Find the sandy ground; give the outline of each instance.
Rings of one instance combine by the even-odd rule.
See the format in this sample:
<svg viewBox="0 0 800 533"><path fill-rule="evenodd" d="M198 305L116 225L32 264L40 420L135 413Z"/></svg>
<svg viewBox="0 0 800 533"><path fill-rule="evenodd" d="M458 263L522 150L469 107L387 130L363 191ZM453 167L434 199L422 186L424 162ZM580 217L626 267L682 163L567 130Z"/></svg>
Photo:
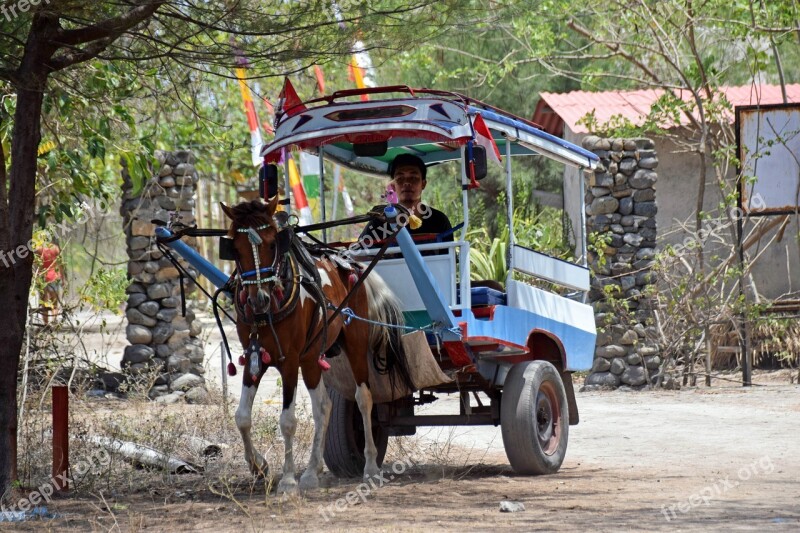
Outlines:
<svg viewBox="0 0 800 533"><path fill-rule="evenodd" d="M559 474L537 477L516 476L507 464L499 427L422 429L412 441L423 453L409 469L396 460L406 460L401 453L384 466L386 484L365 490L358 479L340 480L325 472L321 489L298 497L280 498L261 484L250 482L241 466L232 474L240 484L223 497L213 493L203 476L183 475L161 492L118 490L111 504L82 494L57 498L50 507L63 516L57 520L0 525L0 530L60 530L251 531L287 529L339 531L516 530L600 531L643 530L800 530L800 386L790 385L784 372L780 380L764 378L766 385L744 389L734 383L717 381L715 387L653 392L594 392L577 394L581 423L571 427L568 454ZM457 405L455 397L435 402L430 412L447 412ZM525 511L500 513L501 500L523 502ZM211 357L207 376L213 384L219 375L219 361ZM274 410L268 390L259 392L259 405ZM105 344L88 334L83 342ZM233 385L230 393L237 396L239 385ZM241 454L241 445L230 453ZM209 347L218 342L212 335Z"/></svg>

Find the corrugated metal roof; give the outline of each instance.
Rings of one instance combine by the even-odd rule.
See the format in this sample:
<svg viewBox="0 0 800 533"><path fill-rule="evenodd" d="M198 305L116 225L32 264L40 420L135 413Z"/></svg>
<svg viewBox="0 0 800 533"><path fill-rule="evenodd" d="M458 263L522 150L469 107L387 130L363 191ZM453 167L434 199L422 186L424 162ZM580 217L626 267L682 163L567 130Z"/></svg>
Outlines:
<svg viewBox="0 0 800 533"><path fill-rule="evenodd" d="M545 131L554 135L562 136L565 124L574 133L588 133L586 125L577 123L588 114L594 112L597 123L604 124L616 116L622 116L637 125L641 124L655 102L664 94L664 90L635 90L633 91L613 91L597 92L575 91L567 93L541 93L532 120L544 127ZM783 102L780 85L749 85L733 87L719 87L733 106L778 104ZM800 84L786 85L788 101L793 102L800 102ZM684 90L681 95L684 100L691 100L691 94ZM688 118L682 115L681 124L688 124ZM733 112L728 119L733 120Z"/></svg>

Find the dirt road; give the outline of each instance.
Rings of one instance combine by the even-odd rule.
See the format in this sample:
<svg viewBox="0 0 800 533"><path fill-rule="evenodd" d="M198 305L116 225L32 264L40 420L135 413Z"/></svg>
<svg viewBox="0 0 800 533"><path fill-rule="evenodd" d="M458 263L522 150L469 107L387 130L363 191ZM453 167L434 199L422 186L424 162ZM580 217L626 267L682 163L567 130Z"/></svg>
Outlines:
<svg viewBox="0 0 800 533"><path fill-rule="evenodd" d="M385 480L359 486L359 479L339 480L325 473L320 491L284 500L266 492L264 485L249 482L236 445L231 451L231 491L220 497L203 476L180 476L158 490L126 489L125 485L106 489L103 504L98 494L55 499L50 507L63 517L52 521L0 526L12 530L62 530L251 531L286 529L341 531L513 530L602 531L637 530L762 530L795 531L800 529L800 448L797 435L800 418L800 386L774 385L744 390L734 386L705 391L582 393L577 396L583 421L571 429L568 456L559 474L535 478L515 476L507 465L498 429L430 430L415 439L414 465L408 468L408 458L395 451L385 465ZM522 502L526 510L513 513L498 512L501 500Z"/></svg>
<svg viewBox="0 0 800 533"><path fill-rule="evenodd" d="M553 530L557 531L684 530L753 530L800 531L800 387L785 379L745 390L734 383L717 382L714 387L660 392L578 392L581 423L571 427L567 457L559 474L542 477L515 476L507 463L499 428L426 429L404 442L404 451L392 446L384 466L385 480L362 486L359 479L340 480L325 472L321 490L283 500L247 474L235 428L229 430L231 448L215 472L164 479L158 474L136 474L144 478L53 500L49 508L62 516L55 520L0 525L0 530L245 531L279 530L374 531ZM173 415L175 407L144 403L138 408L158 419ZM182 415L206 416L209 406L179 406ZM525 511L501 513L499 509L502 500L524 503ZM256 401L263 411L278 410L266 389ZM437 401L431 409L444 412L455 405L456 398ZM273 455L271 463L274 473L279 470ZM208 364L210 375L219 362Z"/></svg>

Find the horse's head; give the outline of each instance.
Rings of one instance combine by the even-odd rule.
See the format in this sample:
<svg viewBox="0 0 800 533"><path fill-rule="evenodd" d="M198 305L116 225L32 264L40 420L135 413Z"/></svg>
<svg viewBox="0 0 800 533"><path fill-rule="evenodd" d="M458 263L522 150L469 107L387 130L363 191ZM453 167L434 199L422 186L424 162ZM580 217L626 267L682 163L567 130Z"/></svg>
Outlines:
<svg viewBox="0 0 800 533"><path fill-rule="evenodd" d="M277 195L268 203L264 203L260 200L240 203L233 207L220 204L223 211L232 222L228 236L233 240L237 269L243 288L247 295L247 302L255 315L264 315L270 310L270 286L277 280L281 259L277 244L278 227L273 217L277 206Z"/></svg>

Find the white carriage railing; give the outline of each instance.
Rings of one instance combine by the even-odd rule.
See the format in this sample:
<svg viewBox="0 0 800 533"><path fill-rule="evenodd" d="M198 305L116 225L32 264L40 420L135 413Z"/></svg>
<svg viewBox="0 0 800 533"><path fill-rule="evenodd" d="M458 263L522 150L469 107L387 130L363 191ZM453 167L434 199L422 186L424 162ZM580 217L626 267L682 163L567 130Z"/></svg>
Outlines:
<svg viewBox="0 0 800 533"><path fill-rule="evenodd" d="M423 255L423 260L440 289L443 296L451 309L471 308L471 296L468 283L457 284L457 280L469 280L470 273L468 257L469 243L462 241L420 244L416 248L421 252L446 250L447 253L439 255ZM425 310L425 306L413 280L399 247L391 247L386 250L387 257L397 253L401 257L390 259L383 259L376 265L375 270L384 280L400 300L404 311L418 311ZM366 262L377 253L379 249L361 249L350 253L354 259ZM458 248L461 260L457 262L456 253Z"/></svg>
<svg viewBox="0 0 800 533"><path fill-rule="evenodd" d="M513 245L511 252L511 269L578 291L588 291L590 287L590 272L588 268L529 249L519 245Z"/></svg>

